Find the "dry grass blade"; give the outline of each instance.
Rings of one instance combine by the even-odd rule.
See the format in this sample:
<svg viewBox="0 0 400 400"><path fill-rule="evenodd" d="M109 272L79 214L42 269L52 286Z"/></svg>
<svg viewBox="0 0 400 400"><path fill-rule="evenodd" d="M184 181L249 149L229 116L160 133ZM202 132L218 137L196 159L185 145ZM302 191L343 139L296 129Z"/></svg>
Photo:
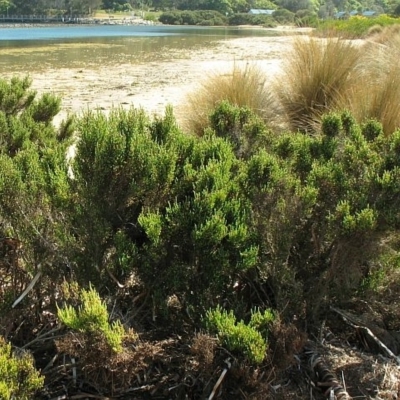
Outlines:
<svg viewBox="0 0 400 400"><path fill-rule="evenodd" d="M271 93L270 87L267 83L267 75L260 67L255 64L248 63L244 66L234 63L232 70L224 74L220 73L214 73L208 76L200 85L198 90L188 95L186 106L184 111L185 119L184 125L187 130L200 135L209 124L209 116L217 104L224 100L234 105L241 107L247 107L251 109L262 118L267 121L271 120L275 116L274 105L274 99Z"/></svg>
<svg viewBox="0 0 400 400"><path fill-rule="evenodd" d="M293 41L293 48L283 65L282 74L276 84L276 90L283 110L286 115L289 125L293 130L313 131L318 123L322 114L333 109L338 108L342 105L353 82L354 76L360 57L360 48L347 41L336 38L321 39L300 37Z"/></svg>

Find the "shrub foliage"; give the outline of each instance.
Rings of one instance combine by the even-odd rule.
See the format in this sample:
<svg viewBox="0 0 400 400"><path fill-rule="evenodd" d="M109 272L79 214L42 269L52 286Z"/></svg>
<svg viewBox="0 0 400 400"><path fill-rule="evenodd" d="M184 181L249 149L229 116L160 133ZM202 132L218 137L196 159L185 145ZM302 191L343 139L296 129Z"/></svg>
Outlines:
<svg viewBox="0 0 400 400"><path fill-rule="evenodd" d="M17 356L13 354L11 344L7 343L2 336L0 339L0 398L3 400L19 399L24 400L31 400L36 391L42 387L44 383L44 379L34 367L33 358L27 353Z"/></svg>
<svg viewBox="0 0 400 400"><path fill-rule="evenodd" d="M243 321L238 321L232 311L228 312L218 307L214 310L209 310L206 315L205 322L207 329L213 333L216 333L223 344L231 351L237 351L243 353L248 360L257 364L261 363L265 359L267 348L267 333L268 327L273 321L273 315L268 309L263 313L256 311L251 314L250 322L247 324Z"/></svg>
<svg viewBox="0 0 400 400"><path fill-rule="evenodd" d="M69 119L58 129L53 128L52 119L59 107L59 100L48 95L38 98L29 88L29 80L14 79L10 82L0 81L0 139L0 209L1 335L9 324L15 328L14 342L29 341L37 330L32 329L24 336L16 329L22 318L35 325L50 315L54 323L58 304L73 296L75 303L59 311L58 318L68 326L90 336L96 331L103 335L114 352L113 365L137 371L145 362L126 364L122 355L129 354L129 360L137 360L134 350L124 348L122 337L125 328L132 328L141 311L141 327L157 327L182 321L186 333L201 328L203 314L211 332L219 335L222 345L250 363L261 364L268 352L270 322L278 315L280 321L297 320L311 327L334 300L338 303L346 301L397 265L398 253L400 152L400 130L386 133L380 121L369 119L360 124L351 112L338 110L324 114L334 103L328 92L321 94L320 122L310 135L305 128L291 132L275 132L269 129L263 119L248 107L221 101L209 114L209 125L202 135L188 135L179 128L169 107L164 117L151 119L141 110L114 109L108 116L99 112L88 112L73 124ZM107 309L101 299L110 297L124 324L109 325ZM41 277L36 286L18 305L18 314L11 306L12 302L39 272ZM81 296L63 291L64 281L83 288ZM71 161L66 158L74 126L76 153ZM79 355L79 343L59 340L65 353L71 347ZM95 384L97 367L91 360L91 383ZM109 367L110 383L120 373ZM80 300L82 308L75 307Z"/></svg>
<svg viewBox="0 0 400 400"><path fill-rule="evenodd" d="M58 310L58 319L68 327L74 330L82 332L88 335L103 335L105 341L113 351L119 353L122 349L122 341L124 334L124 329L119 320L109 325L109 317L106 305L102 302L98 293L92 287L88 290L82 290L80 294L82 301L82 306L77 310L70 305L66 305Z"/></svg>

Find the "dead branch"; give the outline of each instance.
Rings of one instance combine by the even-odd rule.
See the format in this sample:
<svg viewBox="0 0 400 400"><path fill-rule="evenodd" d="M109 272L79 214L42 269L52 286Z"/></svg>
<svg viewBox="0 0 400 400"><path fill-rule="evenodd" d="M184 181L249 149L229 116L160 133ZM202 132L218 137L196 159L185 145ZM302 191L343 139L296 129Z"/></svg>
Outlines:
<svg viewBox="0 0 400 400"><path fill-rule="evenodd" d="M360 322L353 317L348 313L331 306L330 309L335 312L339 314L347 323L359 331L363 332L366 335L374 342L375 342L378 347L390 358L394 360L400 366L400 357L397 356L390 350L388 346L381 341L371 330L366 324L361 325ZM385 333L389 334L388 332Z"/></svg>

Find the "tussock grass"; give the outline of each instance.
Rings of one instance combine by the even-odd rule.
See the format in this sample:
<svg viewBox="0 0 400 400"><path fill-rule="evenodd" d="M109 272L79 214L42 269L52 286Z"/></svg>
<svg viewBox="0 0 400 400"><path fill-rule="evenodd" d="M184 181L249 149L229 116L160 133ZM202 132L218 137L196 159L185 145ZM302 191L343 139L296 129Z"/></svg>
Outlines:
<svg viewBox="0 0 400 400"><path fill-rule="evenodd" d="M383 32L384 28L380 25L376 24L378 25L374 25L368 29L367 36L379 35Z"/></svg>
<svg viewBox="0 0 400 400"><path fill-rule="evenodd" d="M382 123L383 131L387 134L391 134L400 127L400 80L399 69L394 66L388 72L376 77L366 75L355 88L349 99L349 108L357 121L361 122L370 119L374 119Z"/></svg>
<svg viewBox="0 0 400 400"><path fill-rule="evenodd" d="M354 45L349 41L344 41L337 38L330 38L323 40L315 38L307 38L299 37L294 40L292 51L288 55L283 65L282 74L275 86L276 92L290 128L294 130L307 131L313 131L319 123L322 114L341 107L345 104L347 95L355 79L357 68L361 55L360 47Z"/></svg>
<svg viewBox="0 0 400 400"><path fill-rule="evenodd" d="M368 34L368 40L373 42L382 44L387 45L387 44L391 45L391 42L397 42L400 32L400 23L384 27L380 25L375 25L369 29Z"/></svg>
<svg viewBox="0 0 400 400"><path fill-rule="evenodd" d="M362 45L361 41L345 40L335 37L321 38L301 36L294 38L292 50L288 52L283 62L281 72L270 85L267 74L258 66L250 63L242 67L235 63L231 72L224 74L212 74L201 83L200 88L189 96L183 113L186 119L184 123L187 130L200 135L209 124L209 116L219 102L225 100L234 105L248 107L264 119L271 128L286 127L294 131L314 132L319 130L322 115L331 111L347 109L353 114L358 123L362 123L370 119L375 119L382 123L385 134L390 134L400 128L400 37L400 24L372 30L376 32Z"/></svg>
<svg viewBox="0 0 400 400"><path fill-rule="evenodd" d="M400 54L400 25L395 25L390 27L385 27L380 33L373 35L364 47L363 56L360 62L361 65L359 79L357 86L349 98L351 103L350 108L357 120L361 122L367 119L375 119L381 122L385 133L390 134L400 127L400 68L399 64Z"/></svg>
<svg viewBox="0 0 400 400"><path fill-rule="evenodd" d="M270 87L267 83L267 77L264 71L258 65L251 63L247 63L244 67L234 63L232 70L226 74L216 73L210 74L200 85L199 89L188 95L185 107L183 111L184 117L184 126L186 130L201 135L209 124L209 116L217 104L225 100L234 105L241 107L247 107L251 109L263 119L267 122L271 122L276 114L274 104L274 99Z"/></svg>

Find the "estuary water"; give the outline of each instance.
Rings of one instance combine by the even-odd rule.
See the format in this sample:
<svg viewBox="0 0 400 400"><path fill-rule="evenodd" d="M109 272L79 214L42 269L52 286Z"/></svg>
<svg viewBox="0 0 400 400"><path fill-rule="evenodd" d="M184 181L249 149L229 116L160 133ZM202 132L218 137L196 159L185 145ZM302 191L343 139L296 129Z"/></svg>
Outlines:
<svg viewBox="0 0 400 400"><path fill-rule="evenodd" d="M78 26L65 25L65 26L0 28L0 67L3 72L20 71L29 72L62 68L80 68L111 65L119 63L136 63L162 61L184 58L187 50L212 47L217 41L236 37L265 36L277 35L274 32L262 29L221 28L207 27L197 27L187 26L183 27L167 26L98 25Z"/></svg>

